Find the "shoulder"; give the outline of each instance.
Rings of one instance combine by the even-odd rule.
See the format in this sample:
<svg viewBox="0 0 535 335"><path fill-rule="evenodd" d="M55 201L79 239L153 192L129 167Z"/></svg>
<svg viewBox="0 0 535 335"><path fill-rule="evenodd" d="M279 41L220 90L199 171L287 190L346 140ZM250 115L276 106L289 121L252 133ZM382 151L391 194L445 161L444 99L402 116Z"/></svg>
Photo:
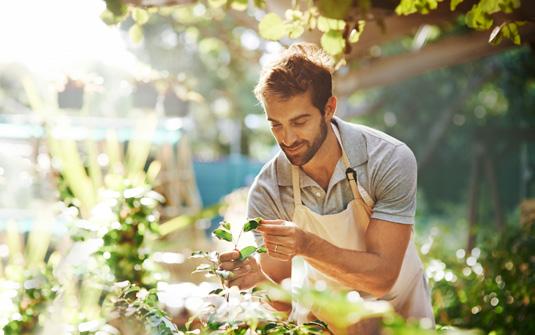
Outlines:
<svg viewBox="0 0 535 335"><path fill-rule="evenodd" d="M347 122L337 119L336 122L339 128L344 146L351 162L355 165L359 165L367 162L370 168L378 163L382 163L394 157L414 157L411 150L405 143L394 137L382 131L366 126Z"/></svg>
<svg viewBox="0 0 535 335"><path fill-rule="evenodd" d="M251 192L257 192L261 190L269 193L273 193L278 186L277 169L279 154L272 158L272 159L265 163L255 178L251 186Z"/></svg>

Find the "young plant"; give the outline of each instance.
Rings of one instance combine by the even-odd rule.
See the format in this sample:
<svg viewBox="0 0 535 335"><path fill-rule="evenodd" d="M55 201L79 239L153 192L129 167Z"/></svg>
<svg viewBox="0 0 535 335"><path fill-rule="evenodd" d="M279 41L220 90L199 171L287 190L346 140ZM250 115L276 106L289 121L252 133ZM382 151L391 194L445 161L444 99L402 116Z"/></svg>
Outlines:
<svg viewBox="0 0 535 335"><path fill-rule="evenodd" d="M231 224L226 221L222 221L217 229L214 230L213 234L216 238L230 242L234 242L234 247L236 250L238 248L239 242L243 232L249 232L255 230L259 225L263 218L259 218L250 219L245 223L240 231L238 236L236 240L234 241L231 231ZM256 252L259 253L264 253L267 251L264 246L259 247L251 246L247 246L240 250L240 259L243 260L252 255Z"/></svg>
<svg viewBox="0 0 535 335"><path fill-rule="evenodd" d="M213 294L222 294L225 290L226 287L225 282L232 274L230 271L219 269L219 253L214 251L212 252L196 251L192 253L192 258L202 258L209 262L201 264L192 272L194 273L206 273L207 276L216 276L220 281L222 287L209 293ZM234 244L234 250L238 248L239 241L243 233L254 231L260 224L263 218L255 218L253 219L249 219L243 226L238 236L235 241L231 229L231 224L226 221L222 221L217 229L214 230L213 235L217 238ZM244 260L252 256L256 253L264 253L267 251L265 246L256 247L251 245L245 247L240 250L240 260Z"/></svg>

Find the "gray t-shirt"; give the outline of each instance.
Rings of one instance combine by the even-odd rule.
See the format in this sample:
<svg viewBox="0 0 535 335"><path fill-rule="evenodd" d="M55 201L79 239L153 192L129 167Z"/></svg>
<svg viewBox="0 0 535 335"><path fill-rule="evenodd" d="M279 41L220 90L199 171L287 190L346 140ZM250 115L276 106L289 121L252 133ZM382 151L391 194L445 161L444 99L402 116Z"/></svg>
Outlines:
<svg viewBox="0 0 535 335"><path fill-rule="evenodd" d="M347 154L352 168L356 170L358 181L375 202L373 209L372 218L403 224L414 224L416 205L417 175L417 162L412 152L406 144L380 131L361 125L352 124L335 117L332 122L338 127L342 144ZM291 172L291 165L282 150L278 155L264 165L252 184L248 198L248 218L261 217L265 219L280 219L292 221L294 207ZM345 168L341 158L337 164L326 191L300 169L300 185L303 204L314 212L323 215L339 213L345 209L353 197L349 183L345 175Z"/></svg>

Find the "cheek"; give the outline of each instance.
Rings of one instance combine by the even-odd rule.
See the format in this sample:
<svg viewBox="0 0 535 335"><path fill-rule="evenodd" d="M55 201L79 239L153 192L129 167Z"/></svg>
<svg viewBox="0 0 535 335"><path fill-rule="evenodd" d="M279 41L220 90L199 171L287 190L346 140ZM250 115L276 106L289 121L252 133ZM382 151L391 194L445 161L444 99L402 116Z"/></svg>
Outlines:
<svg viewBox="0 0 535 335"><path fill-rule="evenodd" d="M281 141L283 132L279 129L277 129L271 128L271 132L274 137L279 144Z"/></svg>

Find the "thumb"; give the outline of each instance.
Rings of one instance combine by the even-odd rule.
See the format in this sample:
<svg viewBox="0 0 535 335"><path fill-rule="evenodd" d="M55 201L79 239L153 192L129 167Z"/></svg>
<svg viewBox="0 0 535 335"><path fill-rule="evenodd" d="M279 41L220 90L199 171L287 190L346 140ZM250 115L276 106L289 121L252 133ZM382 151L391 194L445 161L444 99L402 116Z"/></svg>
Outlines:
<svg viewBox="0 0 535 335"><path fill-rule="evenodd" d="M261 225L284 225L287 221L279 219L272 220L268 220L264 219L261 221Z"/></svg>

